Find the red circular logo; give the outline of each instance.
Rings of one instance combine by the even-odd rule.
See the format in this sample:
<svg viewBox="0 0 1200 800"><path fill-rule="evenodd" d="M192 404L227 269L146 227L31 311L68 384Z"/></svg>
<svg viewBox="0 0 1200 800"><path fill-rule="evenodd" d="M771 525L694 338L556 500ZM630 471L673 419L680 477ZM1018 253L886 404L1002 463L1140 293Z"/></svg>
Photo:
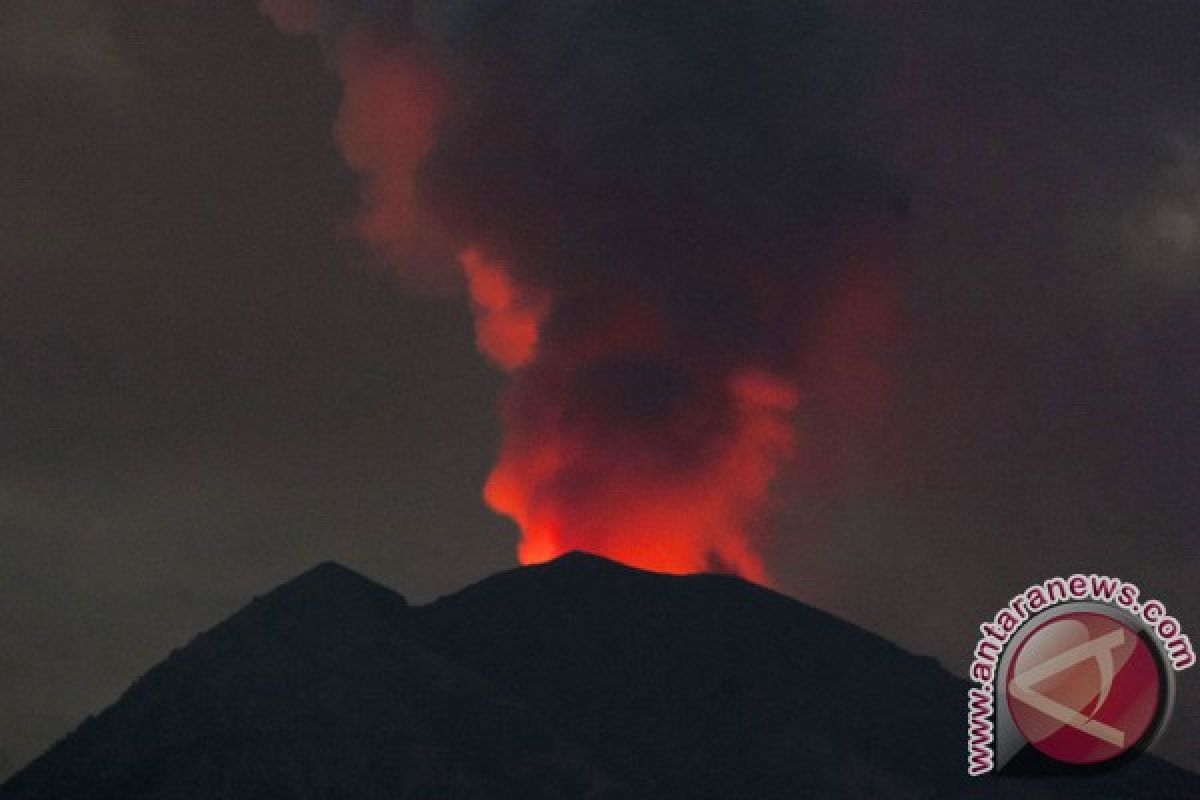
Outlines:
<svg viewBox="0 0 1200 800"><path fill-rule="evenodd" d="M1021 644L1010 664L1007 677L1007 702L1014 722L1027 741L1045 755L1062 762L1084 765L1108 761L1134 748L1159 717L1162 684L1156 655L1137 633L1117 619L1098 612L1067 612L1040 625Z"/></svg>

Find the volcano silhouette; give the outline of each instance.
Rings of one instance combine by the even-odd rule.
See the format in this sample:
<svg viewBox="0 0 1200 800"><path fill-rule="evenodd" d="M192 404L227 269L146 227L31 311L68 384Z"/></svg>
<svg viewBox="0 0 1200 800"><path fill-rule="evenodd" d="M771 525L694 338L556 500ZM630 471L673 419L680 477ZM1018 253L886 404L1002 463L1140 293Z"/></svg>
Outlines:
<svg viewBox="0 0 1200 800"><path fill-rule="evenodd" d="M736 578L716 575L668 576L635 570L594 556L571 554L546 564L501 573L427 606L410 607L401 596L339 565L325 563L265 595L172 655L136 682L123 696L0 787L2 800L83 800L352 798L402 800L630 798L649 800L972 797L1200 797L1200 777L1148 756L1112 772L1073 780L965 778L965 683L923 658L818 610Z"/></svg>

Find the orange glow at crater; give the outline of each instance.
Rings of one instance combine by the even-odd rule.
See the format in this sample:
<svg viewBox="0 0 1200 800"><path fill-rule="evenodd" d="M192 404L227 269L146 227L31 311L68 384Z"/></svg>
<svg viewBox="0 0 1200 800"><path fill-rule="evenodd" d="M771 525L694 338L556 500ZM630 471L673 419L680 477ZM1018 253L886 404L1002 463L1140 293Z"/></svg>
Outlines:
<svg viewBox="0 0 1200 800"><path fill-rule="evenodd" d="M456 59L454 37L432 38L395 3L344 17L311 0L260 0L284 31L318 33L345 87L334 135L346 161L362 178L362 206L351 231L420 285L464 279L473 307L477 348L510 377L502 403L502 449L483 491L487 504L519 526L518 559L529 565L578 549L665 573L728 572L768 585L772 578L764 560L768 521L781 474L826 492L849 472L845 443L882 416L893 384L885 351L897 334L899 305L890 271L895 200L887 176L863 175L858 158L826 165L841 149L827 150L826 91L813 92L807 112L782 114L765 137L721 91L711 96L639 71L579 70L616 79L619 91L562 96L555 82L543 83L543 61ZM652 119L624 118L608 99L637 96L650 89L645 108L667 106ZM695 136L696 118L722 125L713 135ZM667 142L678 143L678 164L663 164ZM748 74L744 92L769 91L762 81ZM790 91L764 108L801 101ZM702 114L676 113L698 103Z"/></svg>
<svg viewBox="0 0 1200 800"><path fill-rule="evenodd" d="M649 570L680 574L705 571L730 572L763 584L771 582L753 536L754 523L765 502L770 479L795 446L790 416L799 401L796 390L782 380L750 371L733 377L726 389L735 408L736 424L705 464L669 465L641 453L600 450L570 436L526 438L510 434L500 460L486 486L485 497L492 508L514 519L522 529L519 558L525 564L543 562L572 550L584 550ZM570 479L583 472L585 480Z"/></svg>

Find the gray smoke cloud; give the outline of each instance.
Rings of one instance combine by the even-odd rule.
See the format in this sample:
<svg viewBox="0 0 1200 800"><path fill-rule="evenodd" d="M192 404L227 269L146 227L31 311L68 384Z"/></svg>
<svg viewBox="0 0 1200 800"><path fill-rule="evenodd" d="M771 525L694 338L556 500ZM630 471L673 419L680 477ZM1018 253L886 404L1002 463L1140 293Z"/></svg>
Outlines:
<svg viewBox="0 0 1200 800"><path fill-rule="evenodd" d="M612 0L586 3L480 2L341 6L271 3L265 7L285 31L311 30L322 37L347 88L337 130L348 161L365 175L367 208L359 232L407 269L428 264L439 244L462 265L477 310L480 346L513 376L504 404L505 444L485 493L491 505L521 525L523 560L541 560L574 548L599 552L645 566L681 571L716 568L766 580L759 544L773 477L808 447L793 431L801 398L817 397L855 415L876 407L887 382L877 352L889 335L888 287L907 198L889 153L896 127L885 109L890 41L865 18L836 3L763 0L733 4ZM813 356L824 337L837 356Z"/></svg>

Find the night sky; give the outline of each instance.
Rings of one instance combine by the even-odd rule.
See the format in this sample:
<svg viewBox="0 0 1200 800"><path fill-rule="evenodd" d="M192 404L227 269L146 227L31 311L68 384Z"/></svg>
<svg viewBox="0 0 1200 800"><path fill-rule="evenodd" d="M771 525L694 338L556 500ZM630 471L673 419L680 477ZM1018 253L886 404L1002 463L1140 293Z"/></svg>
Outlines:
<svg viewBox="0 0 1200 800"><path fill-rule="evenodd" d="M383 252L353 233L362 182L345 163L334 129L343 86L331 65L331 39L282 34L251 0L7 0L0 11L0 561L0 777L23 765L191 636L319 560L336 559L422 603L517 562L518 528L488 508L481 494L503 444L499 398L512 379L479 349L463 282L427 251ZM1194 2L844 2L863 13L862 51L831 45L826 87L858 86L859 69L884 75L870 136L840 119L837 185L869 204L784 188L764 199L753 180L770 169L734 148L730 170L706 170L734 222L790 203L858 221L861 205L887 209L897 319L878 358L889 379L865 422L820 392L793 419L802 455L774 476L761 554L777 588L964 671L981 623L1023 587L1056 574L1099 572L1137 582L1200 637L1200 415L1200 11ZM588 44L588 14L534 14L555 4L512 0L445 0L424 22L457 51L520 54L524 79L580 116L579 141L588 141L587 115L658 107L637 91L639 72L589 68L594 49L547 46L546 31ZM480 167L447 148L430 177L439 209L510 257L532 263L545 255L512 216L524 209L471 180ZM774 27L773 52L787 53L786 27L734 25L720 3L646 2L657 14L603 16L614 0L562 5L599 11L617 43L636 56L679 18L709 30L702 53L757 52L752 31ZM705 365L751 350L724 327L696 323L721 273L699 269L698 296L671 308L669 319ZM1200 770L1200 684L1185 671L1175 718L1159 752ZM736 129L817 137L824 120L775 118L772 105L756 105ZM690 143L628 160L639 176L670 153L703 153L713 142ZM402 3L342 3L337 26L358 12L389 20ZM695 186L688 161L634 187ZM580 291L576 272L523 275L558 292ZM742 245L746 228L736 226L702 256ZM640 379L645 402L686 391ZM773 216L758 232L769 245L791 241ZM628 263L652 263L658 250L630 248ZM746 340L777 343L776 328L765 324ZM554 72L563 49L579 73ZM521 150L535 176L547 157ZM774 2L751 6L770 23ZM718 76L743 63L716 59Z"/></svg>

